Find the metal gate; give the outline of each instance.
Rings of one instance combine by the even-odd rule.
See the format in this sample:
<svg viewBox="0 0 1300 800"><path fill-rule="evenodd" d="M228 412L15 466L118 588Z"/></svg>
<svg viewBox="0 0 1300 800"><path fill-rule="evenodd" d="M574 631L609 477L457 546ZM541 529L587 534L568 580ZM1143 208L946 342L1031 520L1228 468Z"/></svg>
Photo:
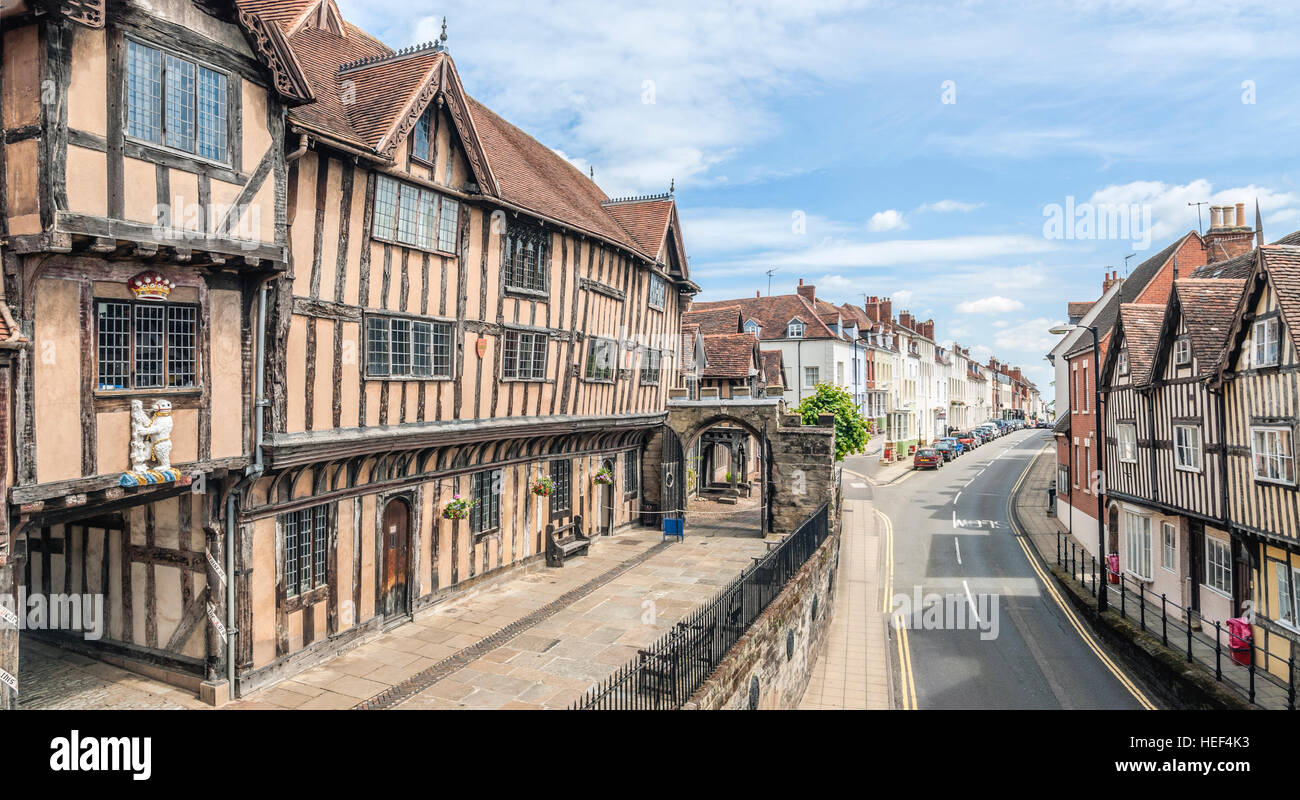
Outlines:
<svg viewBox="0 0 1300 800"><path fill-rule="evenodd" d="M686 454L679 436L666 424L663 428L663 443L661 465L662 470L661 481L661 508L665 517L683 518L685 514L686 501Z"/></svg>

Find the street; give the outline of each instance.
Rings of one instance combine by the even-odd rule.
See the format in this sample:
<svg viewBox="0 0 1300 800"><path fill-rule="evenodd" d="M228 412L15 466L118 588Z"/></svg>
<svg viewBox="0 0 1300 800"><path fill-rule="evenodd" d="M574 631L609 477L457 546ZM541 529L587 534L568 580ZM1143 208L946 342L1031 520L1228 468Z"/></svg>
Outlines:
<svg viewBox="0 0 1300 800"><path fill-rule="evenodd" d="M1151 706L1143 691L1093 642L1086 626L1058 602L1049 574L1036 570L1009 517L1009 498L1030 461L1052 439L1048 431L1022 430L987 443L939 469L908 473L891 484L875 486L846 473L845 497L872 499L886 531L892 530L892 565L886 561L884 581L892 620L907 619L906 630L891 627L890 651L900 709L1139 709Z"/></svg>

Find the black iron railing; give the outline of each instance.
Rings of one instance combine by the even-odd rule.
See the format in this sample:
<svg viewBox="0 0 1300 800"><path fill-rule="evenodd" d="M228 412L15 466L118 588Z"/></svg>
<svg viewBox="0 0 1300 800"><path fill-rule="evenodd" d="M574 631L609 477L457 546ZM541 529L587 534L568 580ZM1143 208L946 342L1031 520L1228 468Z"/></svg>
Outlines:
<svg viewBox="0 0 1300 800"><path fill-rule="evenodd" d="M576 710L656 710L677 709L693 695L741 637L825 540L828 535L828 505L824 504L792 534L788 536L729 583L713 600L694 610L651 646L638 652L638 656L588 692L572 708Z"/></svg>
<svg viewBox="0 0 1300 800"><path fill-rule="evenodd" d="M1246 642L1233 636L1223 623L1205 620L1199 611L1183 607L1163 594L1153 593L1143 581L1121 570L1117 572L1104 565L1098 565L1097 558L1072 541L1063 541L1058 534L1057 565L1096 597L1099 582L1105 586L1110 610L1117 612L1144 631L1160 638L1165 647L1184 654L1188 663L1199 663L1219 682L1234 689L1252 704L1265 708L1295 710L1300 686L1300 671L1294 647L1289 647L1285 656L1272 651L1269 640Z"/></svg>

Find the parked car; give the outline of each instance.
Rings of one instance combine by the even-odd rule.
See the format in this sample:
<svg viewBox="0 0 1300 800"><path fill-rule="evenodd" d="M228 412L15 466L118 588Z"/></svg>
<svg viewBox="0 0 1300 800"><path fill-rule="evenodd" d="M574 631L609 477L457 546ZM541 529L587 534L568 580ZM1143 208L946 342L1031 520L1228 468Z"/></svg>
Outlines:
<svg viewBox="0 0 1300 800"><path fill-rule="evenodd" d="M1053 423L1047 420L1039 421L1037 427L1041 429L1044 428L1049 428L1049 429L1053 427Z"/></svg>
<svg viewBox="0 0 1300 800"><path fill-rule="evenodd" d="M980 442L976 435L972 432L968 431L959 433L956 436L959 442L967 449L973 449L978 446Z"/></svg>
<svg viewBox="0 0 1300 800"><path fill-rule="evenodd" d="M939 440L934 443L933 448L940 453L944 460L946 462L955 460L958 454L952 443L944 440Z"/></svg>
<svg viewBox="0 0 1300 800"><path fill-rule="evenodd" d="M932 468L936 470L942 466L945 461L944 457L936 450L932 448L918 448L914 454L913 465L913 469Z"/></svg>
<svg viewBox="0 0 1300 800"><path fill-rule="evenodd" d="M962 444L958 438L954 436L944 437L937 441L946 443L952 446L957 456L964 454L966 447Z"/></svg>

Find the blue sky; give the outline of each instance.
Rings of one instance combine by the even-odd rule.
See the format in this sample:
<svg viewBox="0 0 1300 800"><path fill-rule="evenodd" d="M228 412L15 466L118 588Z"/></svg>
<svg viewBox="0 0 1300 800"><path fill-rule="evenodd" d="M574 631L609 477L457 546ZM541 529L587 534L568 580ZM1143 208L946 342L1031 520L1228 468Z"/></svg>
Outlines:
<svg viewBox="0 0 1300 800"><path fill-rule="evenodd" d="M1300 20L1286 6L1231 2L1043 2L1026 9L1020 3L790 2L544 3L341 0L344 16L395 47L433 39L446 15L450 49L469 92L594 176L609 196L662 192L674 179L692 273L709 301L766 292L771 267L774 293L790 292L801 277L829 301L860 302L863 293L893 297L895 309L935 319L937 337L1022 366L1050 398L1047 327L1063 318L1066 301L1096 299L1106 267L1132 267L1198 223L1190 202L1232 203L1260 201L1268 240L1300 228L1300 174L1296 167ZM1051 238L1044 233L1045 211L1068 200L1122 204L1149 216L1150 244L1113 238Z"/></svg>

